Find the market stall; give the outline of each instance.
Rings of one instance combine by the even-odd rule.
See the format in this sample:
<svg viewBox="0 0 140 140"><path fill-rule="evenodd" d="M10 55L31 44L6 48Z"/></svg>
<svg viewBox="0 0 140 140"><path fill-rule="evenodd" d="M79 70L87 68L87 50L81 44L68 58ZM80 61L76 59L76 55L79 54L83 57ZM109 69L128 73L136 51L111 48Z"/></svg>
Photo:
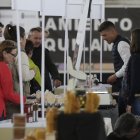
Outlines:
<svg viewBox="0 0 140 140"><path fill-rule="evenodd" d="M23 89L22 80L20 50L19 28L18 10L34 10L39 12L42 17L42 70L42 77L44 77L44 46L44 17L48 15L55 16L62 16L65 20L66 18L66 24L65 28L66 32L65 37L65 43L64 64L64 68L65 66L64 72L66 76L66 74L68 70L66 65L69 65L67 61L68 53L68 38L67 21L68 19L79 18L81 17L82 8L83 7L84 7L84 11L86 11L85 18L87 18L88 11L88 5L91 1L89 0L85 2L81 1L77 3L73 0L68 0L66 5L66 0L58 0L60 1L53 0L49 1L41 0L43 1L37 0L35 4L34 0L28 0L28 7L26 1L22 0L20 2L17 0L12 0L12 6L15 11L17 15L17 23L18 49L19 69L20 85L21 115L24 115L24 113L31 113L30 112L28 108L26 112L25 111L26 108L23 105ZM34 120L33 117L33 121L30 121L29 116L26 114L26 119L28 120L25 126L26 132L32 129L37 128L45 128L47 123L45 113L46 109L44 103L45 105L44 86L44 78L42 78L42 84L41 82L42 88L40 93L41 101L40 103L39 101L41 113L40 117ZM100 84L96 86L92 87L91 80L87 85L89 90L84 90L86 91L99 94L101 100L100 105L105 105L109 106L109 107L113 105L112 101L111 96L108 91L107 88ZM81 56L82 56L84 37L86 35L80 32L83 28L84 27L85 29L86 22L81 18L80 21L84 22L84 26L82 22L80 27L79 28L77 39L78 52L77 56L76 57L76 64L74 69L79 70L79 65L81 61ZM101 1L97 0L99 1L94 1L91 5L91 19L99 18L103 18L104 12L105 11L102 11L104 5L104 1L102 0ZM0 121L0 135L6 130L7 134L8 132L8 137L2 138L5 140L11 139L13 132L13 128L14 126L11 120ZM104 118L105 126L106 130L106 134L108 134L112 131L112 127L111 120L110 118ZM66 78L64 75L64 88L63 86L64 91L62 94L61 98L62 100L62 96L66 93ZM53 104L52 102L51 105L48 101L46 105L49 103L50 107L56 105L56 99ZM53 97L52 96L51 101L56 98L60 99L60 95L58 98L57 97ZM61 101L61 105L59 102L59 107L63 107L63 103ZM73 11L78 11L78 14L74 14L77 13ZM54 2L56 6L57 4L57 8L54 6ZM95 11L98 11L96 15ZM74 89L76 85L74 83ZM38 110L37 109L33 110L34 111ZM90 58L91 60L91 56L90 54ZM46 98L49 99L49 97ZM75 16L77 17L72 17ZM102 55L102 50L101 53ZM102 70L102 65L101 67ZM102 64L102 60L101 63ZM33 108L34 109L34 105Z"/></svg>

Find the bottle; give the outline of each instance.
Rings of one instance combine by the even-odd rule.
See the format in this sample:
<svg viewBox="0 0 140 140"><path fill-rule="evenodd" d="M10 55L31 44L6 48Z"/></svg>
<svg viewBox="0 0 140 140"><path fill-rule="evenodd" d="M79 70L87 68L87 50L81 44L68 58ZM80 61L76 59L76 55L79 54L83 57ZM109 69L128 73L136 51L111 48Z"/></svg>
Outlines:
<svg viewBox="0 0 140 140"><path fill-rule="evenodd" d="M93 85L98 85L99 83L99 79L97 78L97 74L94 74L93 77Z"/></svg>
<svg viewBox="0 0 140 140"><path fill-rule="evenodd" d="M38 105L39 104L35 103L33 105L33 122L37 122L38 120Z"/></svg>
<svg viewBox="0 0 140 140"><path fill-rule="evenodd" d="M86 87L89 87L90 80L90 76L88 75L87 74L86 83Z"/></svg>
<svg viewBox="0 0 140 140"><path fill-rule="evenodd" d="M27 122L29 123L33 122L32 109L32 104L31 103L27 103L26 105L25 103L24 110L25 115L26 113Z"/></svg>
<svg viewBox="0 0 140 140"><path fill-rule="evenodd" d="M93 75L91 74L89 75L87 75L86 82L86 87L91 88L93 85Z"/></svg>

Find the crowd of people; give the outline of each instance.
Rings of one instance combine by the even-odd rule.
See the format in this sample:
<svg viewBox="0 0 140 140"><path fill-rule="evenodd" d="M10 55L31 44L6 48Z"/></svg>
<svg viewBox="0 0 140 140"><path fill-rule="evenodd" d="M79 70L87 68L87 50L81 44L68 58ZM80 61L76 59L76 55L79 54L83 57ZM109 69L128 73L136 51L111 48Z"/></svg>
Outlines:
<svg viewBox="0 0 140 140"><path fill-rule="evenodd" d="M106 42L110 44L113 43L112 50L112 55L115 73L112 75L107 79L107 83L111 84L115 87L113 92L119 92L118 105L119 115L120 115L126 112L132 113L140 116L140 85L139 87L140 77L139 72L140 68L139 63L140 65L140 43L139 39L140 35L140 29L136 29L132 30L131 35L131 39L130 41L124 37L121 36L118 32L115 26L112 22L108 21L105 21L100 25L98 30L103 39L103 40L108 41Z"/></svg>
<svg viewBox="0 0 140 140"><path fill-rule="evenodd" d="M27 96L37 92L39 90L41 90L41 78L44 78L45 78L44 87L45 85L45 89L44 93L47 90L52 91L54 87L57 87L61 85L61 82L59 73L49 54L49 50L45 48L45 76L41 77L41 63L42 43L41 45L42 39L42 29L39 27L32 28L29 33L29 35L26 39L25 33L25 29L23 27L19 26L20 43L21 51L21 64L22 76L23 84L24 104ZM0 45L0 60L1 64L0 75L0 98L1 102L0 111L0 120L8 119L12 118L13 113L17 113L20 112L20 98L19 92L20 94L19 73L19 66L17 54L17 26L8 24L4 26L2 23L0 25L1 27L1 31L4 37L3 41L1 41ZM9 78L5 77L6 74ZM4 27L4 31L2 31L3 27ZM45 32L46 34L50 32ZM5 78L7 79L6 81Z"/></svg>
<svg viewBox="0 0 140 140"><path fill-rule="evenodd" d="M132 114L140 116L140 85L139 87L140 79L139 73L140 69L140 29L136 29L132 30L131 35L131 39L129 40L119 34L115 26L112 22L108 21L104 21L99 27L98 31L103 40L107 41L109 44L113 43L112 48L112 55L115 73L108 77L107 82L113 86L113 92L119 92L118 103L119 116L121 116L119 123L114 129L114 132L110 135L109 139L113 137L121 137L121 133L123 133L119 131L122 129L120 125L123 120L124 114L129 118L129 117L133 118ZM53 62L49 53L49 49L45 48L45 73L44 77L41 77L42 41L42 31L41 27L35 27L30 30L27 39L25 35L25 30L23 27L19 27L20 36L21 58L21 62L23 82L24 104L26 101L26 96L32 94L41 89L41 78L45 78L45 90L53 91L53 87L57 87L61 85L60 76L56 66ZM8 24L4 26L2 23L0 23L1 34L3 26L5 31L3 32L4 40L0 44L0 121L11 117L14 112L19 112L20 97L19 94L19 70L17 53L17 30L16 26ZM49 36L49 32L45 32L45 36ZM131 137L125 132L124 132L127 137Z"/></svg>

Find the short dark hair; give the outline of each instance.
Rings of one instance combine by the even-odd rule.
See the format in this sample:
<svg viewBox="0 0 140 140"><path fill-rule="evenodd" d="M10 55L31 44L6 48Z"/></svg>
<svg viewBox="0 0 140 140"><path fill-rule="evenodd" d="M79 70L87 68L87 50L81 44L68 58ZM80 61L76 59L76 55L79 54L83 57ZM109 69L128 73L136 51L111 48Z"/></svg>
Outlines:
<svg viewBox="0 0 140 140"><path fill-rule="evenodd" d="M42 32L42 28L40 27L33 27L35 28L31 28L30 31L31 32L37 31L38 32Z"/></svg>
<svg viewBox="0 0 140 140"><path fill-rule="evenodd" d="M98 32L101 32L111 27L115 28L115 25L110 21L105 21L102 23L101 24L98 29Z"/></svg>
<svg viewBox="0 0 140 140"><path fill-rule="evenodd" d="M121 137L126 137L129 133L130 135L130 133L133 129L137 129L139 127L138 124L139 126L139 121L137 120L133 114L127 113L125 113L121 115L117 120L115 124L114 131L117 135Z"/></svg>

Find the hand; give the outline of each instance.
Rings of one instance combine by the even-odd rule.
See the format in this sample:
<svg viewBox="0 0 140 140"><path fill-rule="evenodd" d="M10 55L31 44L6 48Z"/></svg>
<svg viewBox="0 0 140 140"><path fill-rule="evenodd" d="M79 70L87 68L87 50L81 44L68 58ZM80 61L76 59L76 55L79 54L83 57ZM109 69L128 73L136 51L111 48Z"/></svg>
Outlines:
<svg viewBox="0 0 140 140"><path fill-rule="evenodd" d="M107 80L107 83L110 84L114 84L116 82L117 78L118 77L114 74L110 76L109 76Z"/></svg>
<svg viewBox="0 0 140 140"><path fill-rule="evenodd" d="M61 81L57 79L55 79L53 83L54 84L54 88L55 86L56 88L60 86L61 85Z"/></svg>
<svg viewBox="0 0 140 140"><path fill-rule="evenodd" d="M126 110L127 113L131 113L132 107L133 106L127 105Z"/></svg>

